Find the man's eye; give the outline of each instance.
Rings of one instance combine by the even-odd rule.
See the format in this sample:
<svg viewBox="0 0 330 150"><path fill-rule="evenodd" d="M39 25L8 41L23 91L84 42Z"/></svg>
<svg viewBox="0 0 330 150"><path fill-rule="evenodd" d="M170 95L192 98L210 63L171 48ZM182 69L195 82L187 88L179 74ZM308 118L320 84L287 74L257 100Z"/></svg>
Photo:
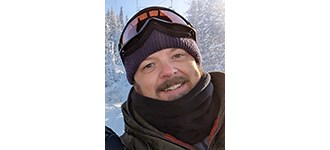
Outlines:
<svg viewBox="0 0 330 150"><path fill-rule="evenodd" d="M175 59L183 58L184 54L176 54L172 57Z"/></svg>
<svg viewBox="0 0 330 150"><path fill-rule="evenodd" d="M153 67L154 65L154 63L150 63L146 65L145 65L144 69L148 69Z"/></svg>

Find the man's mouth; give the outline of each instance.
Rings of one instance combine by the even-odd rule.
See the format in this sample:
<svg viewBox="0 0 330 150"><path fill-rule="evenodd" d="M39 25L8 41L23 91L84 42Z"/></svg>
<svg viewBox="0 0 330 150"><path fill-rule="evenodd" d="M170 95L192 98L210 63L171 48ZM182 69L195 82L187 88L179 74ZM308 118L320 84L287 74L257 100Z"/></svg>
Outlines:
<svg viewBox="0 0 330 150"><path fill-rule="evenodd" d="M157 91L168 92L176 90L180 88L185 85L186 82L188 82L188 79L184 77L173 77L175 78L166 81L162 84L159 86Z"/></svg>
<svg viewBox="0 0 330 150"><path fill-rule="evenodd" d="M165 92L172 91L177 89L181 87L184 83L179 83L177 84L176 84L168 88L164 89Z"/></svg>
<svg viewBox="0 0 330 150"><path fill-rule="evenodd" d="M165 81L157 88L157 92L156 93L160 99L169 101L177 99L181 97L188 92L189 86L189 80L185 77L182 76L178 77L174 77Z"/></svg>

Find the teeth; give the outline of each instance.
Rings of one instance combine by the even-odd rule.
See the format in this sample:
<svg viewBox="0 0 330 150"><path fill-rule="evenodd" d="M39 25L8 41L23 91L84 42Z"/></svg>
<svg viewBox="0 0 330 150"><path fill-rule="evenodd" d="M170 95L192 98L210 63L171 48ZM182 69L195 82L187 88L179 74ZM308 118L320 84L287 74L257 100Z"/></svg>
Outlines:
<svg viewBox="0 0 330 150"><path fill-rule="evenodd" d="M177 84L166 89L165 90L166 92L169 91L175 90L179 88L180 86L181 88L182 83L178 83L180 84Z"/></svg>

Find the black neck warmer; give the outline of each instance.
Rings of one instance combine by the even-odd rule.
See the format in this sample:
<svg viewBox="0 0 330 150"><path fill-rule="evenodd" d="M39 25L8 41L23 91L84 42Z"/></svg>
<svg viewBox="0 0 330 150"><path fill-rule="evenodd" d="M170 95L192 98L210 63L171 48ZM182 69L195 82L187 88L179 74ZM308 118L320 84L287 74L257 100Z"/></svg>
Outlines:
<svg viewBox="0 0 330 150"><path fill-rule="evenodd" d="M133 109L147 122L159 130L163 132L171 135L189 144L195 144L201 141L207 137L210 133L211 129L219 111L220 101L216 100L212 100L213 94L213 85L210 81L211 76L207 73L205 73L195 87L188 93L182 97L176 100L172 101L165 101L157 100L143 96L135 92L131 94Z"/></svg>

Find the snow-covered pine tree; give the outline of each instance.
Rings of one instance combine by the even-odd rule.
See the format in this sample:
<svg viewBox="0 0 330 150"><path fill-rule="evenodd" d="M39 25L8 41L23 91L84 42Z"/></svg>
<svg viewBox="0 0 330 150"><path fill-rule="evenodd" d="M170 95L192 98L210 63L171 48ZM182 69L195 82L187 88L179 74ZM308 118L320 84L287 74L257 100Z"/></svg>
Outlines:
<svg viewBox="0 0 330 150"><path fill-rule="evenodd" d="M114 34L115 28L115 23L114 25L115 20L113 10L111 9L112 10L108 10L105 16L105 86L107 89L112 83L113 85L112 76L114 73L114 67L115 65L112 57L114 54L114 42L115 38Z"/></svg>
<svg viewBox="0 0 330 150"><path fill-rule="evenodd" d="M119 17L120 29L124 29L123 28L125 24L124 20L124 16L123 7L121 7L120 10Z"/></svg>
<svg viewBox="0 0 330 150"><path fill-rule="evenodd" d="M205 18L205 21L208 22L209 26L205 32L206 37L205 38L205 43L210 53L204 51L204 58L209 58L207 59L212 60L212 62L208 62L204 64L206 68L210 69L211 70L219 70L224 71L225 55L225 39L224 18L224 0L207 0L205 4L205 10L207 10L204 15L208 16L210 16ZM214 65L214 64L218 64L219 65ZM216 62L218 63L213 63Z"/></svg>
<svg viewBox="0 0 330 150"><path fill-rule="evenodd" d="M125 101L126 99L127 93L130 86L127 81L123 66L121 61L120 58L118 50L118 44L120 33L123 27L123 19L119 19L124 17L123 16L122 8L121 11L122 17L119 16L115 14L115 13L112 8L109 12L109 9L106 14L105 21L105 77L105 92L106 101L113 103Z"/></svg>
<svg viewBox="0 0 330 150"><path fill-rule="evenodd" d="M196 29L197 33L197 43L200 49L202 55L203 61L202 65L205 71L211 71L216 70L225 72L225 39L224 16L224 0L207 0L203 1L199 0L192 0L189 8L187 12L188 15L187 18L193 25Z"/></svg>
<svg viewBox="0 0 330 150"><path fill-rule="evenodd" d="M188 16L187 17L188 21L193 25L196 30L197 34L197 43L200 49L204 49L203 46L202 44L201 46L202 37L204 37L203 27L205 23L203 19L204 3L202 0L192 0L190 4L190 6L188 10L187 11Z"/></svg>

